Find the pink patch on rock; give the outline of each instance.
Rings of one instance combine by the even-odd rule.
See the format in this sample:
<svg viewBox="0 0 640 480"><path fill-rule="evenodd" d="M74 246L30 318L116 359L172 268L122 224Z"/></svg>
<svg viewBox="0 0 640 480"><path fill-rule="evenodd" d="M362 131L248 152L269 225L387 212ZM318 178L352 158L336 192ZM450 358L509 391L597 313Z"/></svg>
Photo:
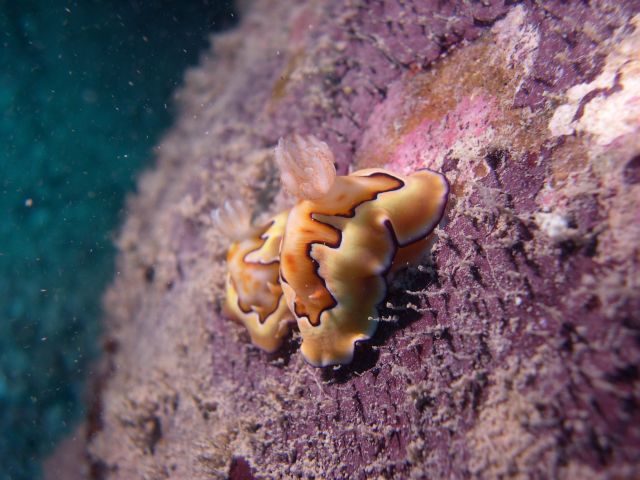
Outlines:
<svg viewBox="0 0 640 480"><path fill-rule="evenodd" d="M446 155L457 144L464 148L464 144L469 144L470 149L479 142L483 143L482 138L488 131L496 115L495 101L491 98L480 94L463 97L454 110L448 113L439 120L426 119L410 132L402 136L399 144L386 166L392 170L408 173L424 167L439 169Z"/></svg>

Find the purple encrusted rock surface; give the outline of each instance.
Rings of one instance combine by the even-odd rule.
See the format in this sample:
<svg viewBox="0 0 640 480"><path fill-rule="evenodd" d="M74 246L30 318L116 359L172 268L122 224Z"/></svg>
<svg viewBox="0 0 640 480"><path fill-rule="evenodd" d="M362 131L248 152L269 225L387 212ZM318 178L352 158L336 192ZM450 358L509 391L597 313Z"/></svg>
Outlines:
<svg viewBox="0 0 640 480"><path fill-rule="evenodd" d="M640 180L640 1L335 1L299 2L257 0L244 3L243 21L236 30L212 37L212 46L175 96L180 114L157 150L157 166L142 176L119 238L118 274L106 295L105 359L87 428L87 460L95 479L172 478L632 478L640 478ZM272 152L279 137L293 132L318 136L333 148L340 171L379 165L404 174L425 166L445 173L453 188L450 203L430 259L394 278L375 338L358 346L353 364L337 369L314 369L303 362L295 335L276 356L254 349L242 328L221 315L227 242L212 226L208 212L228 199L242 198L260 217L287 207L287 199L279 190Z"/></svg>

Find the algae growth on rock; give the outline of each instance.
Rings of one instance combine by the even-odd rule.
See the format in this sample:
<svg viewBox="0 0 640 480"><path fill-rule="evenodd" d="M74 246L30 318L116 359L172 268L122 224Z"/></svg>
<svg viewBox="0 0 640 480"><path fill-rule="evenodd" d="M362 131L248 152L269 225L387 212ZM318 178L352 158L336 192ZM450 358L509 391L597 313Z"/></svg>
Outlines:
<svg viewBox="0 0 640 480"><path fill-rule="evenodd" d="M184 87L177 92L178 118L158 148L157 165L142 176L119 240L118 275L107 294L107 337L114 346L105 363L105 381L98 392L100 420L86 446L91 464L109 478L155 477L194 478L429 478L518 476L548 478L637 477L640 436L638 432L638 249L637 240L639 127L636 116L624 114L624 129L606 129L621 122L605 115L638 96L636 83L624 77L637 63L637 24L638 2L391 2L336 1L300 3L257 1L244 3L243 20L236 30L214 37L210 51L186 74ZM293 132L318 134L332 148L340 174L366 167L384 167L405 173L423 167L443 171L452 187L451 205L431 258L392 284L372 348L356 350L352 365L322 372L305 365L294 338L281 355L271 356L233 338L247 335L218 312L224 286L226 246L211 224L209 212L224 199L241 197L266 218L287 208L277 182L272 150L279 137ZM578 105L572 119L563 114Z"/></svg>

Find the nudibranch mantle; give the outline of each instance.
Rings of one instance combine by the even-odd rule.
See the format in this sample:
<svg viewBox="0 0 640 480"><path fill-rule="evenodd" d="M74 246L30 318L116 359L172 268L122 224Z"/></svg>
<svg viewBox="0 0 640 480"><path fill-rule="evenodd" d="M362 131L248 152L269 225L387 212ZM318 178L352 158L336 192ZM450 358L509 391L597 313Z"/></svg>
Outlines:
<svg viewBox="0 0 640 480"><path fill-rule="evenodd" d="M304 138L297 136L290 140L281 140L276 150L276 160L282 171L283 186L301 200L289 212L280 252L280 283L288 305L296 320L302 336L301 350L306 360L315 367L350 363L353 357L355 343L372 337L377 327L377 307L386 296L386 277L388 273L420 258L430 246L433 231L443 216L449 190L448 182L442 174L426 169L407 176L398 175L383 169L360 170L348 176L336 176L331 151L327 145L312 137Z"/></svg>
<svg viewBox="0 0 640 480"><path fill-rule="evenodd" d="M293 319L279 283L279 249L288 214L286 211L275 216L265 225L257 227L250 224L250 214L238 203L226 203L224 207L213 212L213 219L219 230L225 233L232 241L227 254L226 298L224 308L227 315L244 324L248 331L253 344L268 352L274 352L280 347L289 330L289 321Z"/></svg>

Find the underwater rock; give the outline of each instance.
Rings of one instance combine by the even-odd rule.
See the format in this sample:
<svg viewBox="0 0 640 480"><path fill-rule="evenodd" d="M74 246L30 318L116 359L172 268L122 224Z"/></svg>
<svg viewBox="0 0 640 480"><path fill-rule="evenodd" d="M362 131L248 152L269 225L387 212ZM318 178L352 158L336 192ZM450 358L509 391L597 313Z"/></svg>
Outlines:
<svg viewBox="0 0 640 480"><path fill-rule="evenodd" d="M119 239L118 274L105 297L108 346L87 441L87 456L94 478L444 478L518 476L526 478L636 478L640 475L639 344L640 273L639 84L640 3L631 1L575 2L373 2L331 0L292 6L289 2L247 1L239 28L212 38L212 47L175 95L180 114L157 150L157 166L141 177ZM226 241L211 223L209 212L229 199L246 201L263 220L292 205L279 189L272 151L280 137L295 132L315 135L332 147L339 173L379 166L405 175L423 167L444 173L452 188L444 225L436 230L432 256L393 281L374 338L357 346L352 364L319 370L304 363L295 334L279 353L268 354L252 346L244 329L223 316Z"/></svg>

